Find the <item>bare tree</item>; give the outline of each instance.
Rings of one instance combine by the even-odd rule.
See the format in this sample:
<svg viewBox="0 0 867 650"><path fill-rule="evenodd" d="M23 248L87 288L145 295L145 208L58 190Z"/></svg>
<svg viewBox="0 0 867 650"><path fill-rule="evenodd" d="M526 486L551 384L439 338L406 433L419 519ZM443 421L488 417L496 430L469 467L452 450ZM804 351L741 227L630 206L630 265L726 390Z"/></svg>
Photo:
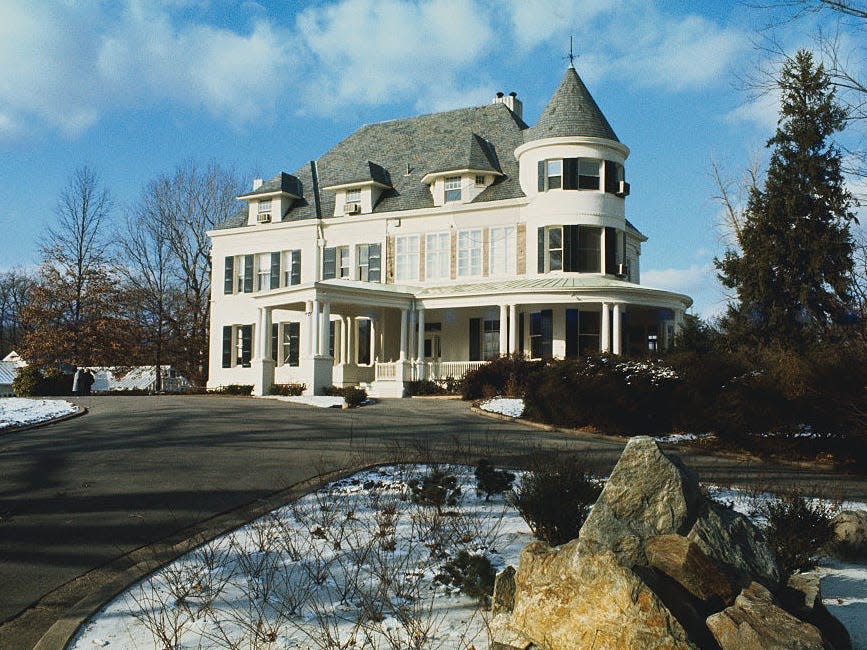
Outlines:
<svg viewBox="0 0 867 650"><path fill-rule="evenodd" d="M18 346L24 329L24 324L21 318L21 313L28 300L32 279L25 271L13 269L0 274L0 357L4 356Z"/></svg>
<svg viewBox="0 0 867 650"><path fill-rule="evenodd" d="M159 218L174 259L169 267L178 293L178 303L169 324L173 335L180 347L180 361L186 374L194 384L203 384L207 377L211 264L208 231L238 211L237 197L241 186L235 173L213 162L201 170L193 162L186 162L176 168L173 174L160 176L147 187L147 209Z"/></svg>

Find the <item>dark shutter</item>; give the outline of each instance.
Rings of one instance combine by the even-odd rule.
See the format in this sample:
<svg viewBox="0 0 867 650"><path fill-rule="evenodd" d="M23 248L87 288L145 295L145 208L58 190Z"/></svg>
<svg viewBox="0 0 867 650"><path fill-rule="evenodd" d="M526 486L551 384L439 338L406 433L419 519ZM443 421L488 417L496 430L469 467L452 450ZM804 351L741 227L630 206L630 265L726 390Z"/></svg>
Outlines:
<svg viewBox="0 0 867 650"><path fill-rule="evenodd" d="M224 294L232 294L234 289L234 256L225 257L224 291Z"/></svg>
<svg viewBox="0 0 867 650"><path fill-rule="evenodd" d="M545 228L540 226L537 230L538 235L537 258L537 271L541 274L545 272Z"/></svg>
<svg viewBox="0 0 867 650"><path fill-rule="evenodd" d="M605 160L604 165L605 180L604 184L606 193L617 193L618 189L617 169L617 165L614 161Z"/></svg>
<svg viewBox="0 0 867 650"><path fill-rule="evenodd" d="M238 360L240 364L246 367L250 367L252 356L252 325L245 325L240 327L241 347L241 358Z"/></svg>
<svg viewBox="0 0 867 650"><path fill-rule="evenodd" d="M469 322L469 361L477 361L481 360L481 318L471 318Z"/></svg>
<svg viewBox="0 0 867 650"><path fill-rule="evenodd" d="M525 350L524 339L525 341L525 315L522 311L519 315L518 344L518 350L522 355Z"/></svg>
<svg viewBox="0 0 867 650"><path fill-rule="evenodd" d="M336 277L336 247L327 247L323 249L323 260L322 279L332 279Z"/></svg>
<svg viewBox="0 0 867 650"><path fill-rule="evenodd" d="M563 190L574 190L578 189L578 173L577 158L565 158L563 161Z"/></svg>
<svg viewBox="0 0 867 650"><path fill-rule="evenodd" d="M381 244L369 244L368 267L368 282L381 282Z"/></svg>
<svg viewBox="0 0 867 650"><path fill-rule="evenodd" d="M553 313L551 309L541 311L541 358L549 358L553 356Z"/></svg>
<svg viewBox="0 0 867 650"><path fill-rule="evenodd" d="M279 331L279 323L272 323L271 330L271 358L276 364L278 357Z"/></svg>
<svg viewBox="0 0 867 650"><path fill-rule="evenodd" d="M223 326L222 357L222 368L228 368L232 366L232 326Z"/></svg>
<svg viewBox="0 0 867 650"><path fill-rule="evenodd" d="M566 358L573 358L578 356L578 309L565 309L565 354Z"/></svg>
<svg viewBox="0 0 867 650"><path fill-rule="evenodd" d="M329 356L334 357L335 344L335 340L336 326L335 328L336 321L330 321L329 324Z"/></svg>
<svg viewBox="0 0 867 650"><path fill-rule="evenodd" d="M270 278L270 288L273 289L279 288L280 284L280 275L281 253L277 252L272 252L271 255Z"/></svg>
<svg viewBox="0 0 867 650"><path fill-rule="evenodd" d="M244 255L244 270L243 293L251 293L253 290L253 275L254 255Z"/></svg>
<svg viewBox="0 0 867 650"><path fill-rule="evenodd" d="M616 230L611 227L605 227L605 265L604 274L616 274L617 270L616 262L617 252L617 239Z"/></svg>
<svg viewBox="0 0 867 650"><path fill-rule="evenodd" d="M295 367L299 366L300 352L300 322L291 322L284 325L284 328L288 328L288 335L284 329L284 338L288 338L288 358L283 359L283 363Z"/></svg>
<svg viewBox="0 0 867 650"><path fill-rule="evenodd" d="M293 250L291 253L291 266L290 285L296 285L301 283L301 250Z"/></svg>
<svg viewBox="0 0 867 650"><path fill-rule="evenodd" d="M541 159L538 163L538 192L544 192L546 187L546 161Z"/></svg>
<svg viewBox="0 0 867 650"><path fill-rule="evenodd" d="M563 227L563 270L566 271L576 272L581 270L579 259L580 247L580 226L576 225L568 225Z"/></svg>

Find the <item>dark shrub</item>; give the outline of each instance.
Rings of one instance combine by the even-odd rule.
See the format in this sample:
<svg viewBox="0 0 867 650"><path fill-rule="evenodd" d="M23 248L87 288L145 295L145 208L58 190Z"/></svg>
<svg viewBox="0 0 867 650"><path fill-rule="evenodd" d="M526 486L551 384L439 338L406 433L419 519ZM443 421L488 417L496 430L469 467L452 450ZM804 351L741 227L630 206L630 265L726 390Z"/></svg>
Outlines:
<svg viewBox="0 0 867 650"><path fill-rule="evenodd" d="M831 508L822 502L807 497L799 493L785 493L757 506L757 512L766 518L765 533L768 543L776 555L779 567L784 578L796 572L810 569L815 566L814 557L822 550L831 543L834 537Z"/></svg>
<svg viewBox="0 0 867 650"><path fill-rule="evenodd" d="M438 395L443 395L448 394L446 388L431 380L416 380L405 383L407 396Z"/></svg>
<svg viewBox="0 0 867 650"><path fill-rule="evenodd" d="M36 366L26 366L19 369L17 374L12 383L13 392L19 397L31 397L41 394L41 389L44 377L42 373Z"/></svg>
<svg viewBox="0 0 867 650"><path fill-rule="evenodd" d="M546 458L537 463L538 468L523 475L519 488L513 489L510 499L537 538L553 546L559 545L576 538L590 510L601 492L601 487L595 484L576 457Z"/></svg>
<svg viewBox="0 0 867 650"><path fill-rule="evenodd" d="M343 395L345 403L350 407L356 407L365 402L368 398L367 392L363 389L352 386L343 388Z"/></svg>
<svg viewBox="0 0 867 650"><path fill-rule="evenodd" d="M230 384L232 385L221 386L210 392L223 395L246 396L252 395L253 385L246 385Z"/></svg>
<svg viewBox="0 0 867 650"><path fill-rule="evenodd" d="M514 393L520 391L527 383L529 377L545 366L543 361L528 361L522 355L516 354L495 359L477 369L469 371L464 377L461 383L461 393L464 400L473 400L485 397L486 389L489 395L506 395L508 386L510 392Z"/></svg>
<svg viewBox="0 0 867 650"><path fill-rule="evenodd" d="M455 476L446 472L438 466L434 466L421 480L411 479L408 483L411 493L413 503L428 507L435 507L438 513L442 513L443 506L456 506L462 493Z"/></svg>
<svg viewBox="0 0 867 650"><path fill-rule="evenodd" d="M306 389L306 384L300 383L291 383L287 384L275 384L271 386L270 393L272 395L287 396L301 396Z"/></svg>
<svg viewBox="0 0 867 650"><path fill-rule="evenodd" d="M443 567L443 572L435 577L435 581L448 585L453 585L460 588L462 592L471 597L483 602L487 601L492 595L496 573L487 557L481 555L471 554L463 550L458 553L457 557L447 562Z"/></svg>
<svg viewBox="0 0 867 650"><path fill-rule="evenodd" d="M57 396L71 395L74 375L62 372L58 367L50 367L45 370L43 374L43 380L40 387L40 395Z"/></svg>
<svg viewBox="0 0 867 650"><path fill-rule="evenodd" d="M477 464L475 471L475 475L478 495L484 493L486 502L493 494L500 494L511 488L512 483L515 477L513 473L503 470L498 470L494 467L485 459L480 459Z"/></svg>

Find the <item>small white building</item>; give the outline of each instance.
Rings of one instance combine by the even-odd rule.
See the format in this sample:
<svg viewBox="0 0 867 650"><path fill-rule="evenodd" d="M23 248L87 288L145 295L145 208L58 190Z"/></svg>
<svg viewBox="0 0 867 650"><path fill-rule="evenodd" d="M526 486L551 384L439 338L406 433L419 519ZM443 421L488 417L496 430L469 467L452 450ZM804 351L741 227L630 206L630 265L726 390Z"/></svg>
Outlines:
<svg viewBox="0 0 867 650"><path fill-rule="evenodd" d="M14 395L12 387L12 383L17 376L19 369L26 366L27 364L16 351L12 351L0 361L0 397L13 397Z"/></svg>
<svg viewBox="0 0 867 650"><path fill-rule="evenodd" d="M531 358L570 357L592 352L640 352L667 346L691 301L689 296L640 285L640 252L646 237L627 220L626 146L622 144L571 64L537 123L531 128L523 121L521 100L498 92L491 104L364 126L329 151L292 174L281 173L240 197L247 209L211 230L213 267L209 387L252 383L255 394L266 394L272 384L305 383L308 393L320 393L325 386L365 384L374 396L403 396L406 380L456 377L498 355L519 353Z"/></svg>

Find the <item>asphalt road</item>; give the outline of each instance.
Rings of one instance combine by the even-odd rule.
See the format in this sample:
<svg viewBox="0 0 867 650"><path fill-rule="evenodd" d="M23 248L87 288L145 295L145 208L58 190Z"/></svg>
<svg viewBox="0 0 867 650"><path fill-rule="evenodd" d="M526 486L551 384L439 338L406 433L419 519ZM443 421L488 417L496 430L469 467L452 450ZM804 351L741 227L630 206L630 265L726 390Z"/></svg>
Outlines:
<svg viewBox="0 0 867 650"><path fill-rule="evenodd" d="M212 537L293 496L286 490L322 474L382 462L416 459L457 459L472 463L482 455L502 464L519 465L539 450L579 452L595 472L607 474L618 458L623 443L615 439L542 430L474 414L465 402L442 400L388 400L356 410L321 409L267 400L205 396L163 397L94 397L75 400L91 411L85 416L44 427L0 436L0 622L0 649L31 648L53 624L103 598L107 584L135 580L136 573L123 573L160 545L162 554L153 553L154 562L172 554L171 545L198 532ZM867 501L867 483L830 474L684 453L684 460L697 469L703 480L770 487L793 483Z"/></svg>

